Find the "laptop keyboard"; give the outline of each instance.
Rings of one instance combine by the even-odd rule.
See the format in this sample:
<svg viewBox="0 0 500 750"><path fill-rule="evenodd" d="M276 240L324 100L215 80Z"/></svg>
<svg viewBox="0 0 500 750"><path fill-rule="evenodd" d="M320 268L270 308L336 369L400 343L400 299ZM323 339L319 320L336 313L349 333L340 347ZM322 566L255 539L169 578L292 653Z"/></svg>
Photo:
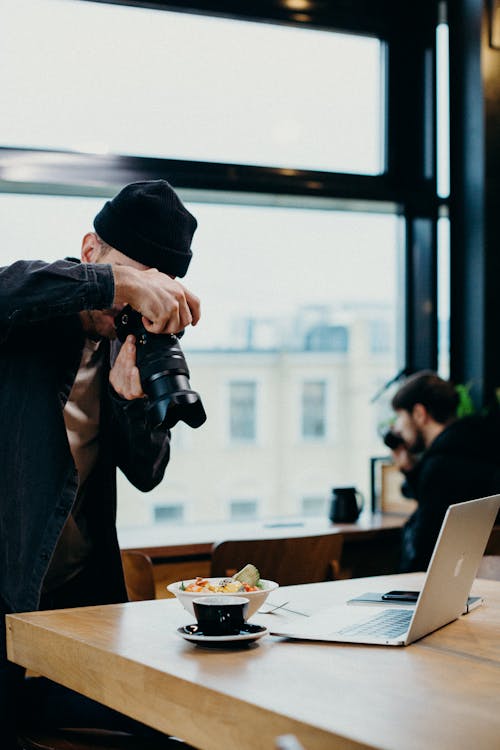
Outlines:
<svg viewBox="0 0 500 750"><path fill-rule="evenodd" d="M398 637L407 631L413 615L413 610L383 610L380 614L362 623L348 626L338 631L338 634L352 636L370 636L389 639Z"/></svg>

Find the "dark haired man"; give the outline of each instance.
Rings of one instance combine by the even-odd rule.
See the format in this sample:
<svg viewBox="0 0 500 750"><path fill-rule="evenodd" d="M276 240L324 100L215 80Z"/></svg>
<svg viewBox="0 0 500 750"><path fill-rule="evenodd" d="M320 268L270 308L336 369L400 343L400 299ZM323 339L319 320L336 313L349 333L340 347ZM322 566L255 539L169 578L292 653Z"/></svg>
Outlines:
<svg viewBox="0 0 500 750"><path fill-rule="evenodd" d="M394 462L405 475L404 494L417 500L418 508L403 527L400 568L402 572L426 570L447 508L451 504L493 494L500 491L500 474L498 454L498 437L493 423L481 417L456 418L458 397L453 384L442 379L435 372L423 371L410 376L392 398L392 406L396 413L394 430L404 442L392 450Z"/></svg>
<svg viewBox="0 0 500 750"><path fill-rule="evenodd" d="M23 698L17 697L12 684L20 684L19 671L6 662L4 613L125 601L126 595L115 526L117 466L143 492L160 483L170 456L170 433L166 427L151 428L147 420L145 399L136 365L135 342L131 335L121 347L115 337L114 318L126 303L142 313L144 326L153 333L174 333L200 319L199 299L174 278L185 275L191 259L191 242L197 223L167 182L160 180L129 184L105 205L94 219L94 231L87 233L82 240L81 261L20 261L0 269L0 412L2 419L0 436L0 723L4 748L10 744L6 734L20 704L24 719L29 711L26 683ZM50 709L46 688L33 702L41 721ZM29 691L41 691L42 680L30 683Z"/></svg>

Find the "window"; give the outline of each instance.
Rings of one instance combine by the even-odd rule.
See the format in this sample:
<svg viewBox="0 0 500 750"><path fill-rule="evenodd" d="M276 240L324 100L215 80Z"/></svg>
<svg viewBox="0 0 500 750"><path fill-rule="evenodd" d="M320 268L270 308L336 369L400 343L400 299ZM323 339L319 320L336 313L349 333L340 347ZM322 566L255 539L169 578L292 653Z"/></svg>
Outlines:
<svg viewBox="0 0 500 750"><path fill-rule="evenodd" d="M450 223L448 218L442 218L438 220L438 370L441 377L445 378L449 378L450 370Z"/></svg>
<svg viewBox="0 0 500 750"><path fill-rule="evenodd" d="M230 384L230 435L232 440L244 440L251 441L255 440L256 434L256 384L253 382L234 382Z"/></svg>
<svg viewBox="0 0 500 750"><path fill-rule="evenodd" d="M302 498L301 505L301 512L303 516L310 517L327 517L327 501L326 497L313 497L307 496Z"/></svg>
<svg viewBox="0 0 500 750"><path fill-rule="evenodd" d="M232 500L230 503L230 520L236 521L251 520L255 520L258 515L258 504L257 500Z"/></svg>
<svg viewBox="0 0 500 750"><path fill-rule="evenodd" d="M349 334L347 326L331 325L323 323L313 327L306 335L305 348L310 351L335 351L345 353L348 351L349 339Z"/></svg>
<svg viewBox="0 0 500 750"><path fill-rule="evenodd" d="M310 486L318 496L327 491L334 474L340 484L355 481L367 492L369 457L380 453L381 443L375 429L377 404L369 403L378 386L400 369L394 334L389 337L387 348L373 357L370 334L372 320L383 315L394 332L403 324L397 312L400 303L398 221L396 215L339 211L334 208L234 205L186 201L199 220L193 259L185 283L202 298L203 317L198 326L187 329L181 342L191 374L190 383L201 396L208 418L206 424L196 431L182 424L173 429L172 458L159 489L161 506L177 505L180 496L192 498L188 520L209 521L226 517L221 497L235 497L235 486L248 497L265 497L268 516L296 514L296 498L301 496L305 468L310 472ZM52 259L79 254L81 239L105 198L0 194L0 230L4 239L1 264L9 263L20 257ZM119 491L118 520L121 526L146 525L151 517L150 499L122 480ZM343 439L333 446L325 440L334 425ZM327 382L335 382L335 398L325 390ZM297 431L308 439L296 445ZM304 395L296 383L308 383ZM358 387L353 391L351 385L354 376Z"/></svg>
<svg viewBox="0 0 500 750"><path fill-rule="evenodd" d="M153 507L154 523L182 522L184 515L184 507L181 505L157 505Z"/></svg>
<svg viewBox="0 0 500 750"><path fill-rule="evenodd" d="M291 199L288 206L275 205L275 196L262 196L270 205L237 205L187 202L200 224L193 241L193 259L185 282L203 299L203 319L201 324L187 331L182 342L183 350L252 351L319 351L347 355L353 336L357 347L369 321L376 316L388 318L396 330L396 306L399 301L398 275L402 249L399 240L400 226L398 218L394 213L339 211L331 201L318 199L305 209ZM391 338L389 357L395 354L395 343Z"/></svg>
<svg viewBox="0 0 500 750"><path fill-rule="evenodd" d="M437 191L439 196L448 198L450 191L450 148L449 131L450 127L449 116L449 34L448 24L440 23L437 28L436 36L437 58L437 69L436 73L437 89L436 107L437 123Z"/></svg>
<svg viewBox="0 0 500 750"><path fill-rule="evenodd" d="M326 382L307 382L303 384L302 395L302 434L304 438L312 438L316 439L325 437L326 431Z"/></svg>
<svg viewBox="0 0 500 750"><path fill-rule="evenodd" d="M449 76L449 31L447 23L440 23L437 28L436 38L437 54L437 190L439 197L449 197L450 191L450 165ZM450 374L450 222L447 216L441 216L437 221L438 281L438 371L442 378L449 378Z"/></svg>
<svg viewBox="0 0 500 750"><path fill-rule="evenodd" d="M381 124L384 107L381 42L374 38L188 14L68 0L2 0L0 30L0 86L3 104L0 116L0 139L2 144L196 160L378 174L383 168Z"/></svg>
<svg viewBox="0 0 500 750"><path fill-rule="evenodd" d="M332 24L261 23L210 16L205 3L192 2L193 14L74 0L4 0L0 13L0 77L5 115L0 114L0 192L0 199L1 265L20 258L79 256L81 238L105 199L130 180L169 177L200 224L193 242L193 260L185 282L202 300L202 321L182 339L194 389L200 393L209 419L198 431L181 424L173 429L172 458L162 485L145 496L120 477L118 521L122 527L172 520L208 522L257 514L257 498L265 498L265 513L272 517L296 514L299 497L305 514L318 512L332 482L369 488L369 459L383 447L375 429L379 404L370 402L376 390L405 365L405 291L414 283L405 263L406 195L421 195L427 208L431 181L412 183L403 195L394 176L405 174L404 149L393 149L395 164L382 145L394 130L387 125L401 99L386 100L384 86L405 77L388 75L390 65L397 65L402 46L390 49L393 18L378 18L379 3L318 4L341 7L343 34ZM86 118L83 109L88 101L101 116ZM416 111L424 98L420 90L410 95ZM139 67L128 54L133 45L142 59ZM77 149L77 154L62 154L49 149ZM185 515L178 498L190 498ZM418 111L410 121L420 128Z"/></svg>
<svg viewBox="0 0 500 750"><path fill-rule="evenodd" d="M0 225L4 238L0 252L0 265L7 265L18 259L40 259L50 261L66 257L80 257L81 241L85 233L92 230L92 220L103 204L103 198L95 198L37 195L19 195L0 192Z"/></svg>

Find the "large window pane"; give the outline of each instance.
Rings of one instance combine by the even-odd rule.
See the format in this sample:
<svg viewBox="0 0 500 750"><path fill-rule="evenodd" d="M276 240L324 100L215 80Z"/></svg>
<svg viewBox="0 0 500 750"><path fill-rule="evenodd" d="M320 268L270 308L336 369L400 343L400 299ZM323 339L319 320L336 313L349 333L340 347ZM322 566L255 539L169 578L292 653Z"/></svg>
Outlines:
<svg viewBox="0 0 500 750"><path fill-rule="evenodd" d="M0 251L0 266L7 265L18 259L38 259L50 261L66 257L80 257L81 241L85 233L93 231L93 219L102 206L105 198L56 197L40 195L16 195L0 193L0 230L3 235Z"/></svg>
<svg viewBox="0 0 500 750"><path fill-rule="evenodd" d="M447 24L442 23L437 26L436 39L437 66L436 75L437 90L436 95L437 135L437 192L440 197L448 197L450 193L450 139L449 86L449 30Z"/></svg>
<svg viewBox="0 0 500 750"><path fill-rule="evenodd" d="M199 222L193 258L185 283L202 298L202 319L196 327L187 329L182 344L191 373L191 386L200 393L208 416L207 423L195 431L181 423L173 429L172 459L162 484L146 495L135 490L123 477L119 477L119 521L120 527L151 524L151 507L184 506L184 522L229 520L231 500L259 498L258 513L267 517L300 513L300 498L327 498L332 486L354 485L369 494L369 458L384 450L376 431L381 402L370 404L372 395L403 366L396 344L403 321L397 313L401 292L397 282L400 262L398 217L391 214L353 213L316 209L188 203ZM79 253L81 237L89 228L104 199L0 194L1 265L21 257L50 259ZM305 441L302 436L303 384L325 383L324 437L319 441ZM228 440L231 409L231 383L255 387L254 397L248 391L239 403L258 439Z"/></svg>
<svg viewBox="0 0 500 750"><path fill-rule="evenodd" d="M440 376L446 379L450 377L450 223L448 218L444 217L438 220L438 231L437 235L438 243L438 369Z"/></svg>
<svg viewBox="0 0 500 750"><path fill-rule="evenodd" d="M3 95L0 116L0 145L73 149L176 158L377 174L381 171L381 113L385 111L382 99L381 44L378 39L290 27L71 0L2 0L0 7L0 89Z"/></svg>

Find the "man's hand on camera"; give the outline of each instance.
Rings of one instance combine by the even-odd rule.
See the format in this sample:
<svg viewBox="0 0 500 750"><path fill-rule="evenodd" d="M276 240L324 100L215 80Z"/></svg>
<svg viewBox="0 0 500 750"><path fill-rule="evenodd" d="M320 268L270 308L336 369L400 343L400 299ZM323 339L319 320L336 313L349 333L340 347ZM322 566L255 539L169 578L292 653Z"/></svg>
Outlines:
<svg viewBox="0 0 500 750"><path fill-rule="evenodd" d="M196 325L200 317L200 302L198 298L179 282L156 269L140 270L128 266L114 265L113 270L115 282L115 304L128 303L143 316L143 323L146 329L152 333L177 333L189 325Z"/></svg>
<svg viewBox="0 0 500 750"><path fill-rule="evenodd" d="M109 380L116 393L126 400L131 400L144 397L139 375L139 371L136 365L136 353L135 336L129 335L122 346L109 375Z"/></svg>

